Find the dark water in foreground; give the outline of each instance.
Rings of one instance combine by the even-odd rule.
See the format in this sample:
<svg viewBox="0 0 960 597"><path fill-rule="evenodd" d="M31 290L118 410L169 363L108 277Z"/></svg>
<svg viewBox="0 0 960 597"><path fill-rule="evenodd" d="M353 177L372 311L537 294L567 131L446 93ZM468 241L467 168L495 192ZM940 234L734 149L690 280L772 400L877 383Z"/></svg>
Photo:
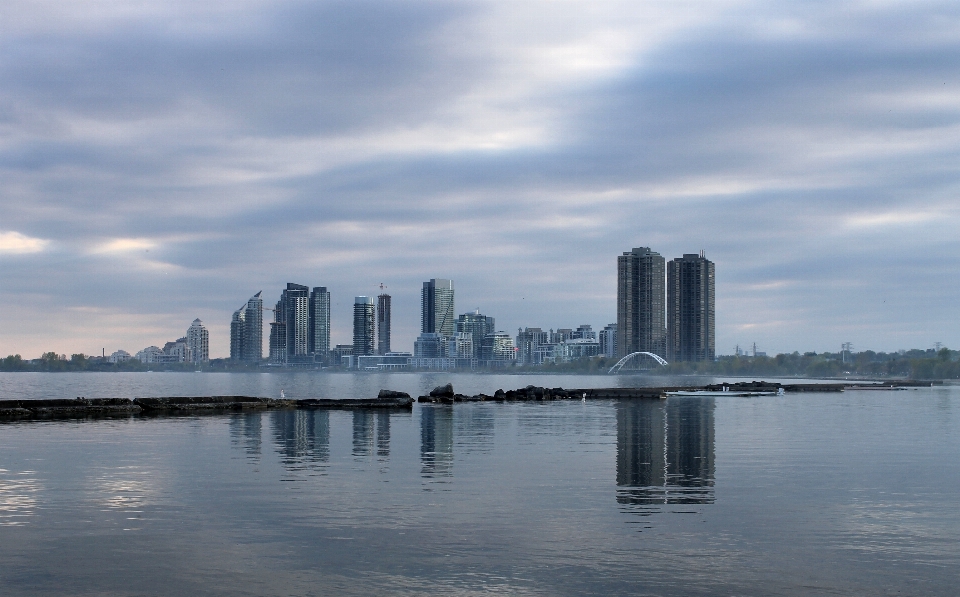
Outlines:
<svg viewBox="0 0 960 597"><path fill-rule="evenodd" d="M956 595L960 576L960 387L894 392L855 392L752 398L672 398L665 401L618 401L499 404L418 405L409 413L291 411L177 418L0 423L0 595L415 595ZM110 376L101 384L88 374L0 375L0 391L66 396L156 395L197 384L218 385L204 374L133 374L132 381ZM223 383L262 385L267 396L283 383L289 395L304 391L367 395L367 385L415 391L452 377L458 390L480 391L543 383L543 379L470 376L295 376L278 380L231 378ZM549 377L547 385L610 385L610 379L582 377L579 384Z"/></svg>

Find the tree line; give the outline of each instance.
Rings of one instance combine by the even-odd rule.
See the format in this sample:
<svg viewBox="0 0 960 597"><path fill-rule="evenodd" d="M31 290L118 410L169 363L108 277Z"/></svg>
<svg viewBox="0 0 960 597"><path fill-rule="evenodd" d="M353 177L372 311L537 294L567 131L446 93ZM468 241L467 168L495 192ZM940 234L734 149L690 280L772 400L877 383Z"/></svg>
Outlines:
<svg viewBox="0 0 960 597"><path fill-rule="evenodd" d="M923 379L960 379L960 352L942 348L938 350L914 350L890 353L867 351L856 353L786 353L773 356L720 356L715 361L695 362L675 362L662 367L650 361L651 373L670 375L740 376L777 376L823 378L828 377L860 376ZM608 357L593 357L573 362L522 367L526 371L566 373L606 373L618 360Z"/></svg>

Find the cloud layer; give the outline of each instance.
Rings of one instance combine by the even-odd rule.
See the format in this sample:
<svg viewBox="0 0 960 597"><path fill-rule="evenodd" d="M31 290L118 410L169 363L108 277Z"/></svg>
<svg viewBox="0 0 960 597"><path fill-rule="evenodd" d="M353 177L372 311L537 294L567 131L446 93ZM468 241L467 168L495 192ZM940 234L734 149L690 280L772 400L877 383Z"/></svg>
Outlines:
<svg viewBox="0 0 960 597"><path fill-rule="evenodd" d="M227 354L229 314L259 289L273 301L286 281L329 286L334 298L334 342L349 342L352 296L376 293L382 281L394 297L395 345L408 349L419 327L419 283L434 276L455 279L458 311L478 308L498 319L498 328L601 326L615 320L615 255L636 246L651 246L669 258L703 249L717 264L718 352L756 341L761 351L833 350L843 341L878 350L960 343L958 262L960 111L960 10L954 3L586 2L259 2L69 3L13 1L0 8L0 276L0 353L132 351L178 337L196 316L211 326L211 353Z"/></svg>

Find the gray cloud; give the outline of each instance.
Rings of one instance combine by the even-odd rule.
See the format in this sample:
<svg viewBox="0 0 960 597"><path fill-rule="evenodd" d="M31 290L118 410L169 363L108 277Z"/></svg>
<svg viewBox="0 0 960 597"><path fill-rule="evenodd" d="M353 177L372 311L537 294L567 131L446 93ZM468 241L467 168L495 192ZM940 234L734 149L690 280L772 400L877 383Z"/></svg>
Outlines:
<svg viewBox="0 0 960 597"><path fill-rule="evenodd" d="M755 341L768 351L833 349L844 340L874 350L957 342L960 330L953 314L960 283L944 273L957 270L959 87L951 77L960 61L960 12L951 4L870 7L839 3L738 5L688 21L689 8L650 5L656 27L638 26L633 3L594 11L570 2L560 15L497 4L409 3L250 3L241 12L214 6L179 20L175 11L126 16L96 27L60 23L4 31L0 67L1 230L50 241L39 253L0 252L4 330L0 352L93 351L103 344L133 350L174 337L197 315L212 325L214 354L224 354L229 313L258 289L273 297L285 281L328 285L335 294L335 340L348 340L351 296L374 293L382 280L395 296L399 342L410 344L418 326L418 283L431 276L456 279L459 310L478 307L498 318L499 327L601 325L615 320L615 254L645 244L669 257L704 249L718 265L718 350ZM29 4L16 6L26 23Z"/></svg>

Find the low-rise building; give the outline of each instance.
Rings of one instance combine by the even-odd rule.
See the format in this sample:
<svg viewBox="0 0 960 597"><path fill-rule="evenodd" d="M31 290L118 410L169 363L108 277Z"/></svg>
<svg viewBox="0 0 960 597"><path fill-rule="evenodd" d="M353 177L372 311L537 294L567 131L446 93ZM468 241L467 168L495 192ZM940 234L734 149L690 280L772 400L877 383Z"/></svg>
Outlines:
<svg viewBox="0 0 960 597"><path fill-rule="evenodd" d="M143 349L136 354L135 358L146 364L151 364L163 362L164 352L158 347L154 346L150 346Z"/></svg>
<svg viewBox="0 0 960 597"><path fill-rule="evenodd" d="M110 363L121 363L126 362L135 358L126 351L121 349L114 352L107 358Z"/></svg>
<svg viewBox="0 0 960 597"><path fill-rule="evenodd" d="M586 338L580 339L571 339L565 342L555 345L553 357L554 361L559 363L570 362L586 358L598 356L601 354L601 345L595 340Z"/></svg>
<svg viewBox="0 0 960 597"><path fill-rule="evenodd" d="M604 327L599 334L599 342L601 346L601 354L608 357L612 358L616 355L617 337L617 323L611 323Z"/></svg>
<svg viewBox="0 0 960 597"><path fill-rule="evenodd" d="M428 333L424 332L415 340L414 347L414 352L413 356L417 358L443 358L447 357L447 337L439 333Z"/></svg>
<svg viewBox="0 0 960 597"><path fill-rule="evenodd" d="M447 349L446 353L448 357L463 359L471 359L475 357L473 335L470 333L459 332L447 340Z"/></svg>
<svg viewBox="0 0 960 597"><path fill-rule="evenodd" d="M410 367L409 360L414 356L408 352L389 352L382 355L365 355L356 357L356 368L359 370L372 370L387 371L402 370Z"/></svg>
<svg viewBox="0 0 960 597"><path fill-rule="evenodd" d="M485 335L483 340L479 362L480 366L497 368L495 367L511 366L516 364L516 352L513 339L508 333L501 331Z"/></svg>
<svg viewBox="0 0 960 597"><path fill-rule="evenodd" d="M472 370L477 368L478 364L477 359L469 358L460 358L448 357L434 358L412 357L408 359L409 368L413 369L436 370L448 371L453 370Z"/></svg>

